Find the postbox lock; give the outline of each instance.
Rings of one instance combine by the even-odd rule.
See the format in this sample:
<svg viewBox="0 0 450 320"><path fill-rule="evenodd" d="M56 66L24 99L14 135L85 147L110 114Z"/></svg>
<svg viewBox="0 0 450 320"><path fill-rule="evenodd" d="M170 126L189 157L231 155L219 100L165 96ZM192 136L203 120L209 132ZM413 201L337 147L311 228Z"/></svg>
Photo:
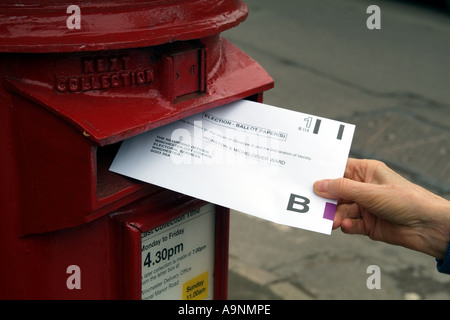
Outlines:
<svg viewBox="0 0 450 320"><path fill-rule="evenodd" d="M194 76L198 76L197 71L198 73L198 65L196 64L194 64L190 67L189 72L190 70L190 75L196 77ZM183 73L183 72L178 69L176 71L176 80L179 80L181 77ZM197 81L196 80L194 77L193 82Z"/></svg>

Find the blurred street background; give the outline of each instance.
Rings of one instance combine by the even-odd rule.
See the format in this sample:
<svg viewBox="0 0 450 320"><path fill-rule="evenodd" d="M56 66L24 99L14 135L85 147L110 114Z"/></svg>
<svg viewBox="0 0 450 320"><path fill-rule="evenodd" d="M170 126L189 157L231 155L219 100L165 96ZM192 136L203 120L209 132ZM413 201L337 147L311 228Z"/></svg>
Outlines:
<svg viewBox="0 0 450 320"><path fill-rule="evenodd" d="M258 62L275 79L275 88L265 93L264 103L356 124L356 129L351 151L351 157L380 159L407 178L450 200L450 13L445 8L445 1L382 0L378 1L354 0L278 0L247 0L250 15L245 22L222 34ZM437 273L434 258L414 251L373 241L361 236L344 235L338 228L329 236L278 225L236 212L231 212L230 245L229 299L450 299L450 276ZM368 6L375 4L381 9L381 29L368 30L365 22L371 14L366 13ZM381 289L368 289L366 282L370 275L366 270L371 264L379 266L381 273Z"/></svg>

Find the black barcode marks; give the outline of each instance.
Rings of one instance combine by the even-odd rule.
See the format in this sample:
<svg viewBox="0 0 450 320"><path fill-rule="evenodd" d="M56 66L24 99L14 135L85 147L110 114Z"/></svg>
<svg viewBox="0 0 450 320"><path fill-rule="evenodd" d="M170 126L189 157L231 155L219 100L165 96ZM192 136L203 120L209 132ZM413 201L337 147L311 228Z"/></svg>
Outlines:
<svg viewBox="0 0 450 320"><path fill-rule="evenodd" d="M345 126L342 123L339 127L338 133L337 135L337 139L340 140L342 139L343 134Z"/></svg>
<svg viewBox="0 0 450 320"><path fill-rule="evenodd" d="M339 127L338 132L336 138L336 139L341 140L343 136L344 128L345 130L345 125L341 124ZM321 121L320 119L316 119L315 126L314 124L313 134L318 134L320 129Z"/></svg>
<svg viewBox="0 0 450 320"><path fill-rule="evenodd" d="M315 124L313 132L314 134L318 134L321 122L321 120L319 119L317 119Z"/></svg>

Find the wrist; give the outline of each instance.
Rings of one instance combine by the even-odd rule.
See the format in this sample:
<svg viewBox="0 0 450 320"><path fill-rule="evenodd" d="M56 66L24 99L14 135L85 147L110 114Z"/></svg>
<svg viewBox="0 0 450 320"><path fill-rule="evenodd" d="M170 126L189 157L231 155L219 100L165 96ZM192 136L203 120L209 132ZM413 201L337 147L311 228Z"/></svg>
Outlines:
<svg viewBox="0 0 450 320"><path fill-rule="evenodd" d="M450 201L431 193L427 195L422 193L420 197L421 201L411 201L414 205L411 209L414 213L415 218L410 221L409 227L405 233L401 238L401 245L420 252L424 253L441 260L446 256L448 245L450 241Z"/></svg>
<svg viewBox="0 0 450 320"><path fill-rule="evenodd" d="M437 265L436 266L438 271L442 273L450 274L450 242L447 247L447 249L445 257L442 259L436 258Z"/></svg>
<svg viewBox="0 0 450 320"><path fill-rule="evenodd" d="M434 218L429 221L434 226L430 229L429 240L430 240L429 245L433 256L440 260L443 260L449 252L450 236L450 201L441 198L437 206L430 208L431 212L435 212Z"/></svg>

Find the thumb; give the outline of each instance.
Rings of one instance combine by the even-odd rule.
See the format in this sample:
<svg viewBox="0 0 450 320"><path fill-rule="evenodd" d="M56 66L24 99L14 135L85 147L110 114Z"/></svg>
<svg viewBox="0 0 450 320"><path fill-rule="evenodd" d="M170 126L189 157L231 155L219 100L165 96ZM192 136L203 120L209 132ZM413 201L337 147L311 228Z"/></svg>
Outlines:
<svg viewBox="0 0 450 320"><path fill-rule="evenodd" d="M318 195L325 198L332 199L339 199L351 201L358 203L363 204L368 201L372 201L378 194L375 185L362 182L360 182L345 178L339 178L337 179L329 179L316 181L314 184L314 192Z"/></svg>

